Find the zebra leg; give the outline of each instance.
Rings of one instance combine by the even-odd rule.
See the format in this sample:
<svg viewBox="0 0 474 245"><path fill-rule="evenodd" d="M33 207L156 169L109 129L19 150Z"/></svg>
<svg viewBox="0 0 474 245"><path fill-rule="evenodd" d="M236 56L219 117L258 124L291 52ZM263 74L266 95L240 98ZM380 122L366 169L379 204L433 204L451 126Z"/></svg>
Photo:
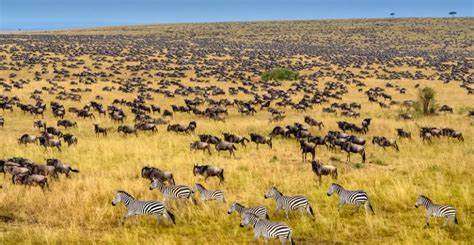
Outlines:
<svg viewBox="0 0 474 245"><path fill-rule="evenodd" d="M289 211L287 210L285 210L285 213L286 219L289 219Z"/></svg>
<svg viewBox="0 0 474 245"><path fill-rule="evenodd" d="M424 227L424 228L428 228L429 226L429 224L430 214L427 214L426 217L426 223Z"/></svg>

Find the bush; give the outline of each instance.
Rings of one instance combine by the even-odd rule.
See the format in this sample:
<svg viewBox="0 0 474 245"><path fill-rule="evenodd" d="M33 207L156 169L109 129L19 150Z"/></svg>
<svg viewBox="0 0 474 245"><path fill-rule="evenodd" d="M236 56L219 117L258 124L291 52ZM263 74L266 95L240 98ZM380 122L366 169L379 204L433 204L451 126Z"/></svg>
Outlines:
<svg viewBox="0 0 474 245"><path fill-rule="evenodd" d="M297 80L299 76L298 72L292 71L288 69L284 68L279 68L269 71L265 72L261 75L261 79L264 81L275 80L273 81L292 80Z"/></svg>
<svg viewBox="0 0 474 245"><path fill-rule="evenodd" d="M425 115L430 115L435 113L437 109L438 105L436 103L436 99L435 101L436 94L435 90L429 87L425 87L425 88L419 90L418 93L418 101L415 103L415 107L416 111Z"/></svg>

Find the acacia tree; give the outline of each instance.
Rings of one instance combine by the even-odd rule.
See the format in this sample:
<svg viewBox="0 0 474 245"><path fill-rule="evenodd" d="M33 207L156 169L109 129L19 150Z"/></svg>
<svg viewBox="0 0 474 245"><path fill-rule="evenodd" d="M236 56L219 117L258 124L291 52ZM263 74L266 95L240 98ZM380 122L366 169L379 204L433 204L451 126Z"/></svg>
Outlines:
<svg viewBox="0 0 474 245"><path fill-rule="evenodd" d="M418 100L416 104L415 103L416 109L416 110L426 115L434 114L436 112L437 106L435 96L436 98L436 94L435 90L430 87L426 87L418 91Z"/></svg>

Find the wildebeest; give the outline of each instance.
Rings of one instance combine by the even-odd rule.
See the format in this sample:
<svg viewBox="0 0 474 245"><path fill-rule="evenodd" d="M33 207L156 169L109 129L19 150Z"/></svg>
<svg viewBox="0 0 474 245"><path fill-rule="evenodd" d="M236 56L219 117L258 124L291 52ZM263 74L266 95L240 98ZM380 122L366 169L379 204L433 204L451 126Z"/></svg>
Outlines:
<svg viewBox="0 0 474 245"><path fill-rule="evenodd" d="M69 146L73 145L73 144L77 145L78 141L77 137L71 134L67 133L68 134L64 134L62 137L64 140L68 145Z"/></svg>
<svg viewBox="0 0 474 245"><path fill-rule="evenodd" d="M159 169L158 168L146 166L142 168L141 172L141 176L144 178L148 179L152 182L155 178L162 182L167 182L171 185L175 185L175 181L172 173L168 171L163 171Z"/></svg>
<svg viewBox="0 0 474 245"><path fill-rule="evenodd" d="M61 149L61 145L62 145L60 140L52 139L47 136L43 135L39 137L39 141L41 146L45 147L45 150L48 147L56 147L59 151L63 151Z"/></svg>
<svg viewBox="0 0 474 245"><path fill-rule="evenodd" d="M399 151L399 148L397 142L394 140L390 140L382 136L374 136L372 139L372 143L378 145L384 149L387 147L392 147L396 150Z"/></svg>
<svg viewBox="0 0 474 245"><path fill-rule="evenodd" d="M18 139L18 143L20 144L24 144L26 145L30 143L36 143L36 142L38 139L39 138L33 135L25 134L24 134Z"/></svg>
<svg viewBox="0 0 474 245"><path fill-rule="evenodd" d="M237 150L237 149L233 143L226 141L220 141L215 147L215 148L219 154L220 151L229 151L230 156L232 156L232 154L235 158L235 150Z"/></svg>
<svg viewBox="0 0 474 245"><path fill-rule="evenodd" d="M337 180L338 174L337 168L335 166L329 165L322 165L322 163L318 160L313 160L311 163L312 167L312 171L318 176L319 181L319 185L321 185L322 176L325 175L331 175L331 177L335 180Z"/></svg>
<svg viewBox="0 0 474 245"><path fill-rule="evenodd" d="M58 120L57 123L58 128L60 126L61 126L65 128L73 127L77 127L77 122L75 122L68 120Z"/></svg>
<svg viewBox="0 0 474 245"><path fill-rule="evenodd" d="M255 133L251 133L250 136L252 142L256 143L257 147L257 149L259 148L259 144L267 144L271 149L272 147L272 138L270 137L265 137L261 135Z"/></svg>
<svg viewBox="0 0 474 245"><path fill-rule="evenodd" d="M211 154L211 147L209 143L200 141L196 141L191 143L190 144L190 149L193 150L202 150L203 152L207 150L210 156Z"/></svg>
<svg viewBox="0 0 474 245"><path fill-rule="evenodd" d="M195 129L197 125L195 121L191 121L188 125L189 126L185 126L178 124L172 124L168 125L167 130L168 131L172 131L180 133L181 132L187 133L194 132Z"/></svg>
<svg viewBox="0 0 474 245"><path fill-rule="evenodd" d="M402 128L397 128L396 131L397 131L397 135L401 138L411 138L411 133L406 131Z"/></svg>
<svg viewBox="0 0 474 245"><path fill-rule="evenodd" d="M137 129L135 127L127 125L120 125L117 130L118 132L122 132L124 136L125 135L130 134L136 134L134 135L138 136Z"/></svg>
<svg viewBox="0 0 474 245"><path fill-rule="evenodd" d="M97 124L94 124L94 131L96 135L97 136L101 134L104 136L107 136L107 132L108 132L107 128L101 127Z"/></svg>
<svg viewBox="0 0 474 245"><path fill-rule="evenodd" d="M72 168L69 164L65 164L63 163L58 159L47 159L46 161L46 165L55 167L56 171L59 173L65 174L68 178L70 177L70 173L74 172L75 173L79 173L79 170Z"/></svg>
<svg viewBox="0 0 474 245"><path fill-rule="evenodd" d="M205 183L207 180L207 178L216 176L217 177L218 177L220 181L218 182L220 183L224 181L224 170L221 168L213 166L207 165L199 165L195 164L193 168L193 172L194 176L198 175L202 175L205 179Z"/></svg>
<svg viewBox="0 0 474 245"><path fill-rule="evenodd" d="M14 184L33 185L37 185L41 187L43 189L47 187L48 189L49 187L48 180L46 176L37 174L31 174L25 173L27 174L19 174L12 176L12 181Z"/></svg>
<svg viewBox="0 0 474 245"><path fill-rule="evenodd" d="M4 127L5 121L4 117L0 116L0 127Z"/></svg>
<svg viewBox="0 0 474 245"><path fill-rule="evenodd" d="M306 123L311 126L316 126L320 129L321 129L325 126L324 125L322 121L317 121L316 119L312 118L309 116L305 116L304 119L305 123Z"/></svg>
<svg viewBox="0 0 474 245"><path fill-rule="evenodd" d="M360 154L362 158L362 162L365 163L366 159L365 147L363 146L357 145L350 142L342 142L341 145L341 149L346 152L347 152L347 162L350 162L350 155L351 153L355 153Z"/></svg>
<svg viewBox="0 0 474 245"><path fill-rule="evenodd" d="M198 136L200 140L200 141L216 145L220 142L221 142L221 139L219 137L208 134L202 134L198 135Z"/></svg>
<svg viewBox="0 0 474 245"><path fill-rule="evenodd" d="M247 137L235 135L230 133L223 133L224 139L226 141L236 144L240 144L245 147L247 147L246 146L245 142L249 142L249 139L245 138Z"/></svg>
<svg viewBox="0 0 474 245"><path fill-rule="evenodd" d="M313 162L315 160L316 152L316 145L308 142L304 140L301 140L299 141L300 145L300 150L302 154L302 161L305 162L306 160L306 156L309 152L310 155L311 153L312 159Z"/></svg>

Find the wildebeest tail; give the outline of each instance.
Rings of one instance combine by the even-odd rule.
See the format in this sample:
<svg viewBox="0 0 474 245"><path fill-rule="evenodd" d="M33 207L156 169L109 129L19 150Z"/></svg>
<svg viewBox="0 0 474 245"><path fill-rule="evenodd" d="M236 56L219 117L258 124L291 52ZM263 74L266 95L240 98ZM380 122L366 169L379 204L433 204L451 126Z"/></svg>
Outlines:
<svg viewBox="0 0 474 245"><path fill-rule="evenodd" d="M365 149L362 153L362 158L364 164L366 160L366 156Z"/></svg>
<svg viewBox="0 0 474 245"><path fill-rule="evenodd" d="M69 168L71 172L79 173L79 170L78 169L74 169L70 167Z"/></svg>

